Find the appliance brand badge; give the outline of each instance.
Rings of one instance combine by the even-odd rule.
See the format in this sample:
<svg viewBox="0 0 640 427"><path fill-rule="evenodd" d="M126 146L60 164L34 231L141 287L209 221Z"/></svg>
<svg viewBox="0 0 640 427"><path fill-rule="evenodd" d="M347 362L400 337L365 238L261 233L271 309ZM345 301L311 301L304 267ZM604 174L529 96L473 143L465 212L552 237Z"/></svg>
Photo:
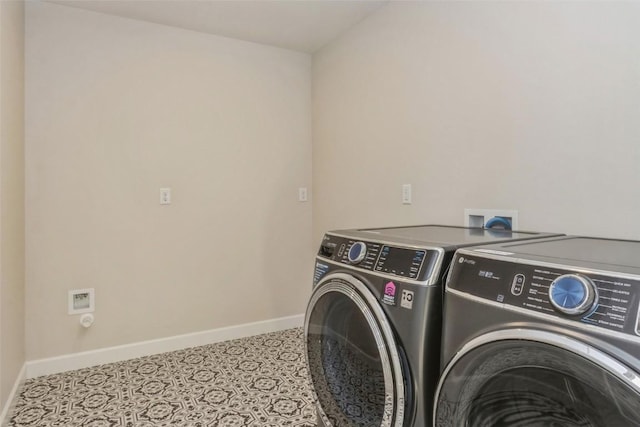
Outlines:
<svg viewBox="0 0 640 427"><path fill-rule="evenodd" d="M396 285L392 282L390 281L385 285L383 299L382 297L382 302L389 305L395 305Z"/></svg>

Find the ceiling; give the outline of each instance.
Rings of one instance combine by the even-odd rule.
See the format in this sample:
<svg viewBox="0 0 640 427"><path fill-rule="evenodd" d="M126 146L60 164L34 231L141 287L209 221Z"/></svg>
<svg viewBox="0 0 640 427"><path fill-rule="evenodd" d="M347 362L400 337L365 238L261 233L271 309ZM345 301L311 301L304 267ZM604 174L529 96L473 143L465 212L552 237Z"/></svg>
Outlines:
<svg viewBox="0 0 640 427"><path fill-rule="evenodd" d="M50 2L128 18L140 20L275 46L305 52L312 53L375 11L390 0L49 0Z"/></svg>

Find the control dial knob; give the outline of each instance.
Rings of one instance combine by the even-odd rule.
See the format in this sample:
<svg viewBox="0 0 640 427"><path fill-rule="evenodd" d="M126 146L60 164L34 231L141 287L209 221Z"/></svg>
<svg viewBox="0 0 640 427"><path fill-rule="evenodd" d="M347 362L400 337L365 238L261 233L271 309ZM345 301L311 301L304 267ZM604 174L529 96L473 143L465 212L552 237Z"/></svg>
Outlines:
<svg viewBox="0 0 640 427"><path fill-rule="evenodd" d="M366 255L367 250L366 243L359 241L354 243L353 243L349 249L348 254L348 259L351 263L356 264L362 261Z"/></svg>
<svg viewBox="0 0 640 427"><path fill-rule="evenodd" d="M570 315L580 315L585 313L591 309L597 301L597 290L595 285L589 278L576 274L567 274L557 277L551 284L549 290L549 298L554 308L562 313Z"/></svg>

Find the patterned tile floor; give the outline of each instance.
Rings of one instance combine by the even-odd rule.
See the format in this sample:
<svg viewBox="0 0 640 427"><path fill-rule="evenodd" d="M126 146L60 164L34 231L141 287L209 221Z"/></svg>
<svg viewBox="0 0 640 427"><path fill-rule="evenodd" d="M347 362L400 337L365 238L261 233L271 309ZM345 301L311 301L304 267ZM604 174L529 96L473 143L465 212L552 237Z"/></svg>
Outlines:
<svg viewBox="0 0 640 427"><path fill-rule="evenodd" d="M315 412L304 355L303 334L301 328L278 332L151 356L28 380L19 393L9 427L39 426L134 427L178 426L191 427L223 427L252 426L269 427L296 426L315 427Z"/></svg>

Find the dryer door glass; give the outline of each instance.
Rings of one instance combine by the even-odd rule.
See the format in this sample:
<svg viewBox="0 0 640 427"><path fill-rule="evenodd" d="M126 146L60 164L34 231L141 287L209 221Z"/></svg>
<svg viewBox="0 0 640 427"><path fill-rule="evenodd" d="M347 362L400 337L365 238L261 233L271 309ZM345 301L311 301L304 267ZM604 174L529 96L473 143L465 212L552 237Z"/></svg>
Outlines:
<svg viewBox="0 0 640 427"><path fill-rule="evenodd" d="M320 408L320 417L334 426L390 426L401 425L404 407L402 386L397 387L397 379L402 380L396 348L386 322L375 309L375 299L369 302L366 288L356 292L351 283L333 279L326 283L319 285L311 299L306 320L307 357L313 386Z"/></svg>
<svg viewBox="0 0 640 427"><path fill-rule="evenodd" d="M437 397L435 421L436 426L531 427L537 426L588 427L639 426L640 422L640 383L634 384L633 374L630 370L628 381L615 374L622 367L618 361L603 358L599 364L571 351L545 343L530 341L505 340L490 343L474 348L459 358L445 370Z"/></svg>

